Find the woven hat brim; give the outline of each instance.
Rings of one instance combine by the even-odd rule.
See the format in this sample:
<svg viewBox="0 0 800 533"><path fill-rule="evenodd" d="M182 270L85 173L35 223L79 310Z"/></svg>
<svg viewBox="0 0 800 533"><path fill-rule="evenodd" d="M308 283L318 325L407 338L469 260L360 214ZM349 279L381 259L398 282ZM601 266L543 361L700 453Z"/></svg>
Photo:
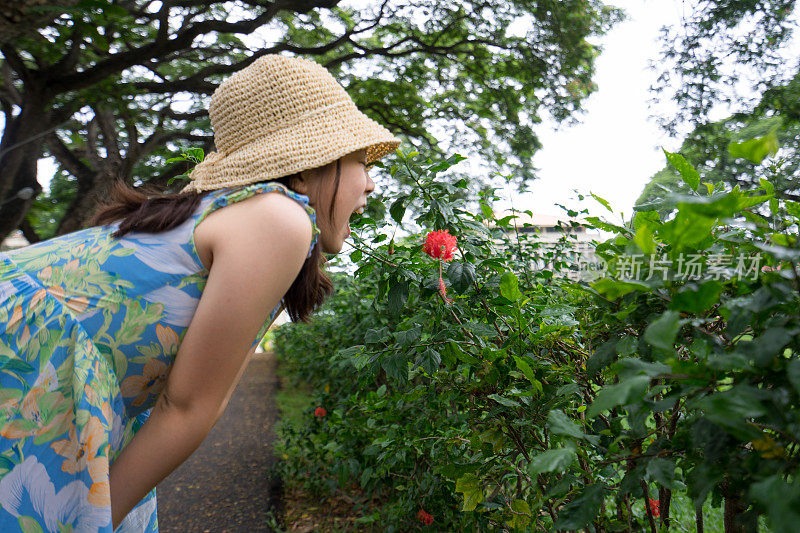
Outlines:
<svg viewBox="0 0 800 533"><path fill-rule="evenodd" d="M317 115L307 117L291 126L274 132L257 139L228 154L212 153L189 174L192 180L183 191L204 191L259 182L286 176L302 171L323 166L357 150L366 149L366 157L368 165L395 151L401 143L400 139L394 137L388 130L359 111L354 104L349 102Z"/></svg>

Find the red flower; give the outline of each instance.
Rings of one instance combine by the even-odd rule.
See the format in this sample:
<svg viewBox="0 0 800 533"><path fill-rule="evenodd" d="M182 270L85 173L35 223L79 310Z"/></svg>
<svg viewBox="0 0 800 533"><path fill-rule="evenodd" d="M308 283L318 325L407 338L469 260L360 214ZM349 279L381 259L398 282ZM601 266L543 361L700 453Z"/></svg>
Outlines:
<svg viewBox="0 0 800 533"><path fill-rule="evenodd" d="M431 257L435 259L439 259L446 262L453 259L453 254L456 248L457 241L456 237L450 235L448 230L442 231L432 231L427 235L425 243L422 250Z"/></svg>
<svg viewBox="0 0 800 533"><path fill-rule="evenodd" d="M314 416L320 418L326 416L327 412L325 408L321 407L317 407L315 410Z"/></svg>
<svg viewBox="0 0 800 533"><path fill-rule="evenodd" d="M648 501L650 509L652 515L657 518L660 516L659 501L658 499L654 498L649 498L649 501Z"/></svg>
<svg viewBox="0 0 800 533"><path fill-rule="evenodd" d="M421 509L420 510L416 516L417 518L418 519L426 525L430 525L432 524L434 520L432 515L428 513Z"/></svg>

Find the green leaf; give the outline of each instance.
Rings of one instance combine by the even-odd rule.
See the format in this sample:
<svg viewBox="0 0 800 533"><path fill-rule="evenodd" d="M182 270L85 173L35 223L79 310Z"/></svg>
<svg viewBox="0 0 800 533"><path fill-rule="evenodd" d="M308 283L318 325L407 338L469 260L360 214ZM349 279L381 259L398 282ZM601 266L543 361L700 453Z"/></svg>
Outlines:
<svg viewBox="0 0 800 533"><path fill-rule="evenodd" d="M638 349L638 344L639 342L638 337L632 336L625 336L617 342L616 351L620 356L630 356L636 353Z"/></svg>
<svg viewBox="0 0 800 533"><path fill-rule="evenodd" d="M168 180L167 185L171 185L174 181L181 180L188 180L190 179L188 175L186 174L181 174L183 175L178 175L173 177Z"/></svg>
<svg viewBox="0 0 800 533"><path fill-rule="evenodd" d="M678 332L681 326L679 313L674 311L665 311L661 316L647 327L644 334L644 338L647 342L656 347L668 350L674 349L675 340Z"/></svg>
<svg viewBox="0 0 800 533"><path fill-rule="evenodd" d="M497 334L497 330L489 324L481 322L475 322L471 321L464 324L464 327L471 332L479 336L483 337L487 337L494 338Z"/></svg>
<svg viewBox="0 0 800 533"><path fill-rule="evenodd" d="M686 204L679 204L679 212L673 219L663 224L660 229L659 234L663 242L671 244L677 249L689 249L694 246L711 237L711 232L718 222L717 218L707 216L691 211L687 208L680 208Z"/></svg>
<svg viewBox="0 0 800 533"><path fill-rule="evenodd" d="M462 507L462 511L474 511L477 505L483 501L484 497L482 488L476 474L468 473L460 477L456 482L456 486L455 491L463 494L464 498L464 502Z"/></svg>
<svg viewBox="0 0 800 533"><path fill-rule="evenodd" d="M434 350L431 348L427 348L421 357L422 361L422 367L425 372L431 375L435 373L439 368L441 364L441 356L439 352Z"/></svg>
<svg viewBox="0 0 800 533"><path fill-rule="evenodd" d="M389 338L389 332L388 328L384 327L379 329L368 329L365 333L364 341L368 344L372 344L379 343Z"/></svg>
<svg viewBox="0 0 800 533"><path fill-rule="evenodd" d="M613 385L608 385L601 389L587 411L587 417L593 418L604 411L611 409L619 405L625 405L632 402L635 399L641 399L646 392L650 379L648 376L636 376L621 381L620 383Z"/></svg>
<svg viewBox="0 0 800 533"><path fill-rule="evenodd" d="M634 237L634 242L644 254L648 256L654 254L656 250L657 244L653 237L652 227L647 224L643 224L637 227Z"/></svg>
<svg viewBox="0 0 800 533"><path fill-rule="evenodd" d="M753 358L755 365L761 367L766 367L772 363L776 357L782 356L784 346L788 344L791 340L797 334L797 330L789 330L779 327L769 328L751 342L742 343L741 348Z"/></svg>
<svg viewBox="0 0 800 533"><path fill-rule="evenodd" d="M707 396L699 400L696 404L703 410L707 419L742 440L754 440L761 437L761 431L751 425L751 419L767 415L767 410L763 404L758 390L746 385L736 385L730 389Z"/></svg>
<svg viewBox="0 0 800 533"><path fill-rule="evenodd" d="M701 463L687 473L687 477L689 494L692 498L695 510L701 510L706 499L711 490L720 482L722 477L717 469L706 463Z"/></svg>
<svg viewBox="0 0 800 533"><path fill-rule="evenodd" d="M548 450L533 457L527 469L529 474L532 476L543 473L552 472L562 472L568 468L577 458L575 450L570 447L561 448Z"/></svg>
<svg viewBox="0 0 800 533"><path fill-rule="evenodd" d="M732 142L728 146L728 151L734 158L744 158L756 164L760 164L767 155L776 155L779 146L775 128L765 136L752 139L739 143Z"/></svg>
<svg viewBox="0 0 800 533"><path fill-rule="evenodd" d="M409 282L403 281L404 282L399 282L391 286L387 295L387 309L390 314L397 315L402 311L408 299L409 293Z"/></svg>
<svg viewBox="0 0 800 533"><path fill-rule="evenodd" d="M595 194L590 192L590 194L593 198L604 206L608 211L613 213L613 210L608 201L600 197Z"/></svg>
<svg viewBox="0 0 800 533"><path fill-rule="evenodd" d="M800 360L794 358L789 361L787 368L787 377L797 393L800 394Z"/></svg>
<svg viewBox="0 0 800 533"><path fill-rule="evenodd" d="M535 374L528 363L521 358L516 356L513 356L517 367L530 382L534 382L538 381L535 376Z"/></svg>
<svg viewBox="0 0 800 533"><path fill-rule="evenodd" d="M759 482L754 483L750 486L749 493L750 497L766 509L766 514L772 531L781 532L795 532L800 521L800 510L796 504L800 499L800 483L796 476L791 484L784 481L781 474L775 474Z"/></svg>
<svg viewBox="0 0 800 533"><path fill-rule="evenodd" d="M788 200L786 200L784 206L787 212L797 220L800 220L800 203Z"/></svg>
<svg viewBox="0 0 800 533"><path fill-rule="evenodd" d="M521 405L515 401L497 394L492 394L487 397L507 407L515 408Z"/></svg>
<svg viewBox="0 0 800 533"><path fill-rule="evenodd" d="M447 271L447 277L451 283L451 287L458 292L462 293L470 287L474 282L476 277L474 264L469 263L455 262L451 262Z"/></svg>
<svg viewBox="0 0 800 533"><path fill-rule="evenodd" d="M647 466L646 472L648 476L666 488L671 489L673 484L675 469L675 465L674 461L668 459L656 457L649 462Z"/></svg>
<svg viewBox="0 0 800 533"><path fill-rule="evenodd" d="M463 362L471 365L478 364L479 360L470 354L461 349L459 344L451 341L447 344L452 354L459 360Z"/></svg>
<svg viewBox="0 0 800 533"><path fill-rule="evenodd" d="M389 377L399 382L403 383L407 381L408 377L408 361L403 354L394 353L384 357L381 366Z"/></svg>
<svg viewBox="0 0 800 533"><path fill-rule="evenodd" d="M602 278L590 284L598 293L612 300L619 298L624 295L634 291L647 291L652 290L647 284L630 281L618 281L611 278Z"/></svg>
<svg viewBox="0 0 800 533"><path fill-rule="evenodd" d="M525 500L517 499L510 502L509 506L514 512L514 513L510 522L510 526L515 529L525 528L531 522L531 510L529 505Z"/></svg>
<svg viewBox="0 0 800 533"><path fill-rule="evenodd" d="M405 203L409 197L404 195L396 199L391 205L389 211L392 218L397 224L401 223L405 213L406 209Z"/></svg>
<svg viewBox="0 0 800 533"><path fill-rule="evenodd" d="M676 311L683 311L699 315L707 310L719 301L719 296L724 288L720 282L715 280L710 280L702 283L699 287L694 284L688 284L680 289L677 293L673 295L673 299L670 308Z"/></svg>
<svg viewBox="0 0 800 533"><path fill-rule="evenodd" d="M638 375L645 375L651 378L669 373L671 371L671 367L665 364L657 362L651 362L645 361L639 358L631 357L627 357L616 363L614 367L617 374L622 378L632 377Z"/></svg>
<svg viewBox="0 0 800 533"><path fill-rule="evenodd" d="M672 165L680 174L684 181L692 190L697 191L700 181L700 176L698 172L681 154L668 152L662 149L663 150L670 165Z"/></svg>
<svg viewBox="0 0 800 533"><path fill-rule="evenodd" d="M523 296L518 287L518 278L512 271L506 271L502 276L500 282L500 291L502 296L508 300L514 302L518 300Z"/></svg>
<svg viewBox="0 0 800 533"><path fill-rule="evenodd" d="M571 421L563 411L559 410L551 410L548 415L548 424L552 433L579 439L583 438L585 436L583 431L580 426Z"/></svg>
<svg viewBox="0 0 800 533"><path fill-rule="evenodd" d="M340 358L352 361L357 370L361 370L369 361L371 356L369 354L365 354L365 345L356 345L338 351L336 355Z"/></svg>
<svg viewBox="0 0 800 533"><path fill-rule="evenodd" d="M560 530L575 530L580 529L587 525L592 519L596 517L603 501L605 489L602 484L595 484L584 488L576 497L562 508L554 525L554 528Z"/></svg>
<svg viewBox="0 0 800 533"><path fill-rule="evenodd" d="M587 370L590 374L594 374L606 367L616 358L616 346L619 340L615 339L611 339L597 347L587 362Z"/></svg>
<svg viewBox="0 0 800 533"><path fill-rule="evenodd" d="M394 332L394 336L397 341L401 346L406 347L410 345L419 339L421 335L421 330L419 326L415 326L408 330L402 331L398 331Z"/></svg>

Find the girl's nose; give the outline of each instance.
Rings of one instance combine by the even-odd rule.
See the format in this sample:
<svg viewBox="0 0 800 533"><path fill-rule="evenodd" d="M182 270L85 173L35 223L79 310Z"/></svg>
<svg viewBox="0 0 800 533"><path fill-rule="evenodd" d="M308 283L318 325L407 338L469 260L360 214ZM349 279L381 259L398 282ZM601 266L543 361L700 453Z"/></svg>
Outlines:
<svg viewBox="0 0 800 533"><path fill-rule="evenodd" d="M369 194L374 191L375 187L375 183L367 172L366 178L366 182L365 193Z"/></svg>

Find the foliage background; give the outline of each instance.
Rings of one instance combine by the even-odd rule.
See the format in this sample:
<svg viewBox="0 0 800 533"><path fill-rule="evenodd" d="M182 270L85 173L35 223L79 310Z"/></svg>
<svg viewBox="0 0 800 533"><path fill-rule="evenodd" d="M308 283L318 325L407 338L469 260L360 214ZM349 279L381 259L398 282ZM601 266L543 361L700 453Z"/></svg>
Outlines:
<svg viewBox="0 0 800 533"><path fill-rule="evenodd" d="M594 217L589 222L616 235L597 247L609 265L609 275L590 283L560 276L570 267L568 239L555 251L515 236L511 220L494 218L491 192L482 193L478 212L462 210L457 189L468 185L437 178L460 158L436 161L399 153L389 172L410 174L419 185L411 194L426 205L413 220L426 230L447 229L459 238L459 255L444 270L450 305L438 293L438 264L421 252L422 234L395 243L393 227L406 222L403 211L410 198L398 197L384 219L363 218L356 276L339 278L339 292L310 324L280 329L276 336L277 350L290 373L316 391L306 419L283 427L286 477L312 493L357 492L382 503L362 520L392 531L422 526L413 518L420 509L434 513L436 529L595 530L624 531L697 527L736 532L767 525L775 531L789 531L797 521L798 396L800 389L797 258L798 203L777 197L771 183L780 177L767 172L758 189L748 192L708 183L677 153L667 157L690 186L690 194L669 196L668 216L642 209L628 226L615 226ZM708 276L687 280L673 266L663 280L644 264L641 280L624 275L623 262L633 253L677 260L680 254L696 254L708 269L715 254L724 253L760 254L769 270L746 277ZM757 160L773 140L766 135L758 144L733 145L730 150ZM548 260L550 268L529 270L532 260ZM314 418L311 407L324 406L328 415Z"/></svg>

